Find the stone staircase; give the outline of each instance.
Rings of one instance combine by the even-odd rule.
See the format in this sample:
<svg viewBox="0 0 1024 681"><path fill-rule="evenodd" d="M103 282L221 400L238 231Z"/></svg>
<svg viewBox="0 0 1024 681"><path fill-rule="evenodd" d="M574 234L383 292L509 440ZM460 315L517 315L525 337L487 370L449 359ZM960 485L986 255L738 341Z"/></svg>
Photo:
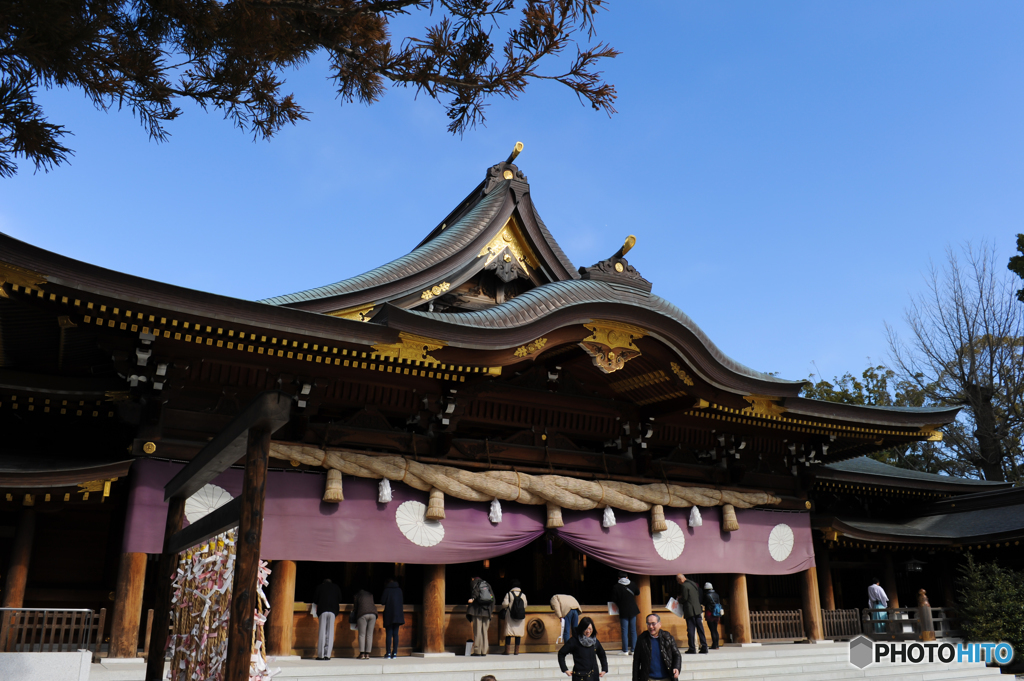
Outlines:
<svg viewBox="0 0 1024 681"><path fill-rule="evenodd" d="M982 663L873 664L862 670L848 663L848 643L824 643L820 644L783 644L746 647L726 647L706 655L684 655L679 679L686 681L727 679L745 681L825 681L845 679L871 679L875 681L927 681L991 679L1000 674L998 669L985 667ZM558 668L556 656L552 654L527 654L511 657L491 654L485 658L447 657L356 660L340 659L327 662L282 657L272 661L271 667L280 669L273 681L478 681L485 674L492 674L500 681L536 681L568 678ZM90 681L138 681L144 678L144 665L106 664L93 664ZM602 681L631 681L632 658L615 651L609 653L609 672Z"/></svg>

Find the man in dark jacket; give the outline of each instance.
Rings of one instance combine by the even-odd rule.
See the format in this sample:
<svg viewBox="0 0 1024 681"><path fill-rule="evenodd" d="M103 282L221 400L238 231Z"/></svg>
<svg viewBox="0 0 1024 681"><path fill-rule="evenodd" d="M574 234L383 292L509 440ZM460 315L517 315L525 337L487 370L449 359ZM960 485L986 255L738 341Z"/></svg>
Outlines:
<svg viewBox="0 0 1024 681"><path fill-rule="evenodd" d="M314 603L316 610L315 616L319 621L318 641L316 655L316 660L327 660L331 657L334 641L335 619L340 610L341 589L329 579L325 579L316 589L314 595Z"/></svg>
<svg viewBox="0 0 1024 681"><path fill-rule="evenodd" d="M381 599L381 603L384 607L383 618L383 626L386 634L385 643L385 659L393 659L397 658L399 626L405 623L404 612L403 593L396 579L391 579L385 586Z"/></svg>
<svg viewBox="0 0 1024 681"><path fill-rule="evenodd" d="M612 600L618 608L622 635L622 653L631 654L635 648L637 638L636 621L639 610L635 598L637 591L625 572L619 572L617 582L612 591Z"/></svg>
<svg viewBox="0 0 1024 681"><path fill-rule="evenodd" d="M632 681L665 681L678 678L681 667L681 658L676 642L669 632L661 630L660 616L652 613L646 617L647 630L639 635L636 645L632 673Z"/></svg>
<svg viewBox="0 0 1024 681"><path fill-rule="evenodd" d="M483 656L487 654L489 641L488 636L489 623L493 612L494 604L493 591L488 583L479 577L474 576L471 581L471 597L468 602L467 615L471 620L473 625L473 639L472 656Z"/></svg>
<svg viewBox="0 0 1024 681"><path fill-rule="evenodd" d="M680 595L678 600L683 610L683 614L687 624L687 631L688 647L685 654L694 654L698 652L695 647L694 630L699 635L700 643L700 653L704 654L708 652L707 644L702 617L701 594L697 585L688 579L682 574L678 574L676 578L680 588Z"/></svg>

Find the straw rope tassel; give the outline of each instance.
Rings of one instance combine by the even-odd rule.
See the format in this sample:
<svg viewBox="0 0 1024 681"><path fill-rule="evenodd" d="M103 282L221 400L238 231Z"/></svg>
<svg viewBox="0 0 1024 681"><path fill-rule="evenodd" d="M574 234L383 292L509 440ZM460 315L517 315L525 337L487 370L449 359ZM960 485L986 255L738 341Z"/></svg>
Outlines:
<svg viewBox="0 0 1024 681"><path fill-rule="evenodd" d="M663 506L661 505L653 505L651 509L651 532L663 532L668 530L665 518Z"/></svg>
<svg viewBox="0 0 1024 681"><path fill-rule="evenodd" d="M722 530L728 532L736 531L740 528L736 517L734 506L730 504L723 504L722 509Z"/></svg>
<svg viewBox="0 0 1024 681"><path fill-rule="evenodd" d="M436 488L430 488L429 495L428 506L425 515L426 519L431 520L441 520L445 519L444 501L444 495L442 491Z"/></svg>
<svg viewBox="0 0 1024 681"><path fill-rule="evenodd" d="M328 469L327 474L327 478L325 490L323 497L323 502L332 502L336 503L344 500L343 492L342 473L340 470L332 469Z"/></svg>
<svg viewBox="0 0 1024 681"><path fill-rule="evenodd" d="M563 527L564 523L562 517L562 508L553 503L549 502L547 504L547 518L545 527L548 529Z"/></svg>

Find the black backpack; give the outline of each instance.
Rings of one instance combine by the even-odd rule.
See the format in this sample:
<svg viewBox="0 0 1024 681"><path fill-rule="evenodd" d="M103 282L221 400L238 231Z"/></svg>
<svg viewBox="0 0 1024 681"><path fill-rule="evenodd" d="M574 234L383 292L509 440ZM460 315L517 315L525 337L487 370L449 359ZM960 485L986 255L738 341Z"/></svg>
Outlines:
<svg viewBox="0 0 1024 681"><path fill-rule="evenodd" d="M478 588L478 597L474 602L479 605L484 605L482 606L490 605L494 600L493 592L489 584L485 581L481 579Z"/></svg>
<svg viewBox="0 0 1024 681"><path fill-rule="evenodd" d="M522 597L522 592L514 595L509 611L510 618L516 620L521 620L525 618L526 611L525 610L525 604Z"/></svg>

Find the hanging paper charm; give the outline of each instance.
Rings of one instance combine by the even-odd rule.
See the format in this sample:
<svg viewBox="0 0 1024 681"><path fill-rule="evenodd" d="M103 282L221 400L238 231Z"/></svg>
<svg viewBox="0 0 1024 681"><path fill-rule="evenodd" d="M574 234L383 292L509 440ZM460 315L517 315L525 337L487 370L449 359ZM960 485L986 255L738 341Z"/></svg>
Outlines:
<svg viewBox="0 0 1024 681"><path fill-rule="evenodd" d="M502 510L500 501L496 498L491 501L489 516L490 522L496 524L500 523L502 519Z"/></svg>
<svg viewBox="0 0 1024 681"><path fill-rule="evenodd" d="M702 519L701 514L697 506L693 506L691 510L689 521L689 527L698 527L702 526Z"/></svg>
<svg viewBox="0 0 1024 681"><path fill-rule="evenodd" d="M606 506L603 513L602 526L606 528L609 528L616 525L616 520L614 512L611 506Z"/></svg>
<svg viewBox="0 0 1024 681"><path fill-rule="evenodd" d="M378 503L389 503L392 499L392 490L390 485L390 481L386 478L382 478L379 483Z"/></svg>

